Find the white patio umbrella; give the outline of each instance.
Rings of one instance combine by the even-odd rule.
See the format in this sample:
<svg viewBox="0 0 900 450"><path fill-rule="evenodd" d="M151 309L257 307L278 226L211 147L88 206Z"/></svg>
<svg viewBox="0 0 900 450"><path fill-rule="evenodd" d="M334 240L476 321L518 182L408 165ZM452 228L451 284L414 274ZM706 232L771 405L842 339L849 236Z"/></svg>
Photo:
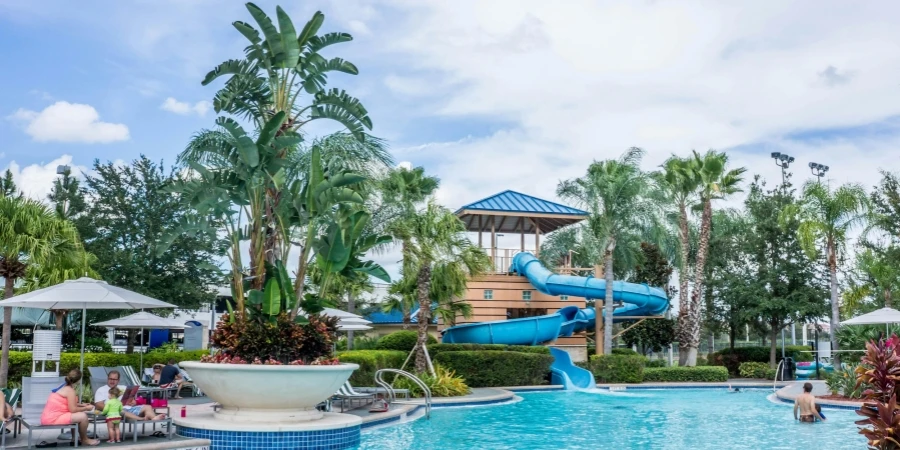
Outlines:
<svg viewBox="0 0 900 450"><path fill-rule="evenodd" d="M370 326L361 324L349 324L343 325L339 323L337 327L337 331L363 331L373 329Z"/></svg>
<svg viewBox="0 0 900 450"><path fill-rule="evenodd" d="M110 328L129 329L141 329L141 348L143 349L144 343L144 329L186 329L185 322L175 319L161 317L145 311L141 311L121 318L95 323L91 325ZM140 370L143 371L143 350L140 353Z"/></svg>
<svg viewBox="0 0 900 450"><path fill-rule="evenodd" d="M110 285L104 281L84 277L74 280L68 280L62 283L46 288L19 295L6 300L0 301L0 307L15 307L34 308L50 310L82 310L81 368L82 372L84 368L84 352L86 317L86 310L113 309L175 308L176 306L118 287Z"/></svg>
<svg viewBox="0 0 900 450"><path fill-rule="evenodd" d="M845 325L858 325L881 324L885 324L887 333L889 324L895 324L900 323L900 310L885 307L869 313L858 316L842 322Z"/></svg>
<svg viewBox="0 0 900 450"><path fill-rule="evenodd" d="M349 319L351 318L356 319L362 319L362 317L358 315L348 312L332 308L324 308L320 315L325 315L342 319L346 318Z"/></svg>

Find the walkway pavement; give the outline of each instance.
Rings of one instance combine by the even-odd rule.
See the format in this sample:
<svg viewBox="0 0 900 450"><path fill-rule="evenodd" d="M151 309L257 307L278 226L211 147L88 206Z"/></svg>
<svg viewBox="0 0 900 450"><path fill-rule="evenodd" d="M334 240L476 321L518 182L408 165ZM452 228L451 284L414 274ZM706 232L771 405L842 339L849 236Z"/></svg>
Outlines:
<svg viewBox="0 0 900 450"><path fill-rule="evenodd" d="M776 397L780 400L789 403L793 403L799 395L803 393L803 384L807 381L796 381L780 389L776 393ZM831 406L841 408L848 408L857 409L862 405L862 401L846 401L826 399L821 399L817 398L816 403L825 406ZM810 380L809 382L813 385L812 395L818 397L832 394L828 389L825 381Z"/></svg>

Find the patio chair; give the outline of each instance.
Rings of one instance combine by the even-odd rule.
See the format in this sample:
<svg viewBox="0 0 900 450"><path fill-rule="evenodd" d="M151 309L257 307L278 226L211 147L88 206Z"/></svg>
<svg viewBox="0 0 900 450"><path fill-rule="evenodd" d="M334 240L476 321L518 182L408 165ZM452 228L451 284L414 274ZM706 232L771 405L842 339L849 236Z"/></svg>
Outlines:
<svg viewBox="0 0 900 450"><path fill-rule="evenodd" d="M4 435L8 433L7 427L10 423L13 425L12 430L13 438L16 438L18 433L21 429L21 425L20 422L21 416L16 412L18 403L21 397L22 390L18 388L6 388L2 389L6 403L10 405L14 414L3 422Z"/></svg>
<svg viewBox="0 0 900 450"><path fill-rule="evenodd" d="M375 400L375 393L362 393L356 392L348 380L332 397L341 401L341 412L344 412L344 406L346 401L349 401L352 409L354 400L361 400L365 403L368 399Z"/></svg>
<svg viewBox="0 0 900 450"><path fill-rule="evenodd" d="M22 400L22 414L18 422L28 430L28 437L27 442L28 448L33 448L33 431L38 430L57 429L70 430L73 437L74 446L78 447L79 441L78 428L77 424L55 425L41 425L40 417L52 390L64 382L64 377L23 377ZM2 433L0 445L5 448L6 433Z"/></svg>

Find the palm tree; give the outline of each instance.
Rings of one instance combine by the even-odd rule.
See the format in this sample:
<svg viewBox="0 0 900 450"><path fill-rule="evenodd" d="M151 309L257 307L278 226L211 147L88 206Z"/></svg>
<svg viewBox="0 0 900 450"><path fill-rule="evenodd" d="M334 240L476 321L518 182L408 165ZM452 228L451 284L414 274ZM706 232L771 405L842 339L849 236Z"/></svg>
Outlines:
<svg viewBox="0 0 900 450"><path fill-rule="evenodd" d="M693 287L686 315L679 314L679 319L685 319L679 326L679 353L680 365L695 366L700 339L702 296L705 279L705 268L709 246L712 217L712 201L724 199L733 194L741 191L739 185L743 180L742 174L746 172L746 168L727 170L728 156L723 152L709 150L703 156L694 151L691 167L692 177L698 185L701 210L701 221Z"/></svg>
<svg viewBox="0 0 900 450"><path fill-rule="evenodd" d="M474 246L467 238L465 226L453 212L431 200L424 209L413 216L393 223L390 228L391 234L406 244L403 265L406 276L415 276L416 296L419 304L418 325L418 342L415 365L417 372L424 373L428 365L425 347L427 340L427 330L432 316L431 307L434 288L449 298L460 295L465 289L464 282L460 292L460 281L483 274L491 268L490 258L481 249ZM439 276L438 280L434 279L435 274Z"/></svg>
<svg viewBox="0 0 900 450"><path fill-rule="evenodd" d="M47 277L46 281L62 281L61 277L77 275L64 270L81 266L90 259L85 253L75 227L68 221L59 219L54 212L41 202L21 197L0 197L0 276L5 279L4 298L12 298L17 280L24 278L38 269ZM0 359L0 386L6 387L9 367L9 351L11 332L12 308L4 308L2 339L2 359Z"/></svg>
<svg viewBox="0 0 900 450"><path fill-rule="evenodd" d="M559 182L556 194L561 198L578 204L590 213L585 229L596 250L592 252L599 256L594 264L604 266L606 283L605 310L601 315L600 302L595 302L596 314L595 329L599 331L603 315L604 344L602 349L597 345L597 354L611 353L612 331L614 261L618 253L620 260L631 255L639 255L639 246L641 239L653 225L658 223L656 205L651 199L651 177L641 170L639 165L644 152L638 148L631 148L617 160L607 160L592 163L584 177ZM633 263L625 267L634 267Z"/></svg>
<svg viewBox="0 0 900 450"><path fill-rule="evenodd" d="M840 310L837 275L838 262L844 255L848 232L857 226L861 225L869 208L869 200L863 187L858 184L845 184L833 191L826 185L815 182L807 182L803 187L800 202L790 206L783 211L781 219L782 223L792 216L799 218L799 225L797 230L801 245L809 257L816 258L819 253L818 245L824 245L827 268L829 272L832 316L831 321L831 345L834 350L840 349L837 337L840 326Z"/></svg>
<svg viewBox="0 0 900 450"><path fill-rule="evenodd" d="M881 296L884 307L891 308L892 304L893 293L900 290L900 268L897 257L900 253L900 249L894 246L890 246L887 248L875 250L867 248L856 255L856 271L862 277L863 282L851 282L843 295L842 305L845 315L856 310L868 299Z"/></svg>
<svg viewBox="0 0 900 450"><path fill-rule="evenodd" d="M287 117L280 130L298 132L303 125L318 119L329 119L339 122L358 139L365 139L364 130L373 128L367 111L357 99L338 89L326 90L328 72L339 72L351 75L359 74L356 66L340 58L325 59L319 52L332 45L353 40L350 34L339 32L317 34L324 22L324 15L317 11L298 34L291 19L280 7L276 7L278 26L256 5L247 2L246 7L262 32L245 22L237 21L232 24L249 42L244 58L225 61L207 74L202 83L206 85L223 76L230 76L224 86L216 93L213 103L216 112L226 112L255 122L260 129L276 114L284 112Z"/></svg>
<svg viewBox="0 0 900 450"><path fill-rule="evenodd" d="M658 185L664 193L670 200L669 204L674 205L677 224L677 232L679 248L678 255L679 300L679 322L687 324L691 305L688 300L689 286L689 258L691 242L691 236L689 222L689 212L696 203L699 186L699 181L692 167L693 159L672 156L663 165L663 171L656 175ZM685 342L689 341L688 336L682 336L679 340ZM678 331L683 331L681 326Z"/></svg>

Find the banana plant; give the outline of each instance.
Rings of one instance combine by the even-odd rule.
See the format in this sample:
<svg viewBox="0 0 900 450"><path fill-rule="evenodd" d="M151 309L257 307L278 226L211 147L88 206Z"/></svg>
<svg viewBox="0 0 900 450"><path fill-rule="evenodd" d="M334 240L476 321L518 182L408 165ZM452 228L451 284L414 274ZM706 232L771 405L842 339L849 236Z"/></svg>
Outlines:
<svg viewBox="0 0 900 450"><path fill-rule="evenodd" d="M365 130L373 127L367 111L360 101L339 89L326 89L328 74L333 71L356 76L359 71L354 64L339 57L327 59L321 55L321 51L332 45L353 40L351 34L339 32L317 35L326 17L318 10L298 34L291 19L280 6L276 7L277 26L256 4L247 3L246 7L260 29L239 20L232 24L249 42L244 58L225 61L208 73L202 82L204 86L223 76L230 77L214 97L213 106L217 112L226 112L262 123L273 114L284 111L289 117L283 126L285 131L296 131L308 122L319 119L330 119L340 123L359 140L365 139ZM304 96L309 98L307 105L300 104Z"/></svg>
<svg viewBox="0 0 900 450"><path fill-rule="evenodd" d="M341 276L347 278L353 278L360 274L369 275L386 282L390 283L390 277L384 268L373 261L363 259L366 253L377 246L392 242L392 236L369 233L368 225L372 215L367 211L346 206L342 206L338 211L337 219L329 225L325 233L314 243L317 267L321 270L324 276L319 289L320 296L326 296L330 280L335 276Z"/></svg>

